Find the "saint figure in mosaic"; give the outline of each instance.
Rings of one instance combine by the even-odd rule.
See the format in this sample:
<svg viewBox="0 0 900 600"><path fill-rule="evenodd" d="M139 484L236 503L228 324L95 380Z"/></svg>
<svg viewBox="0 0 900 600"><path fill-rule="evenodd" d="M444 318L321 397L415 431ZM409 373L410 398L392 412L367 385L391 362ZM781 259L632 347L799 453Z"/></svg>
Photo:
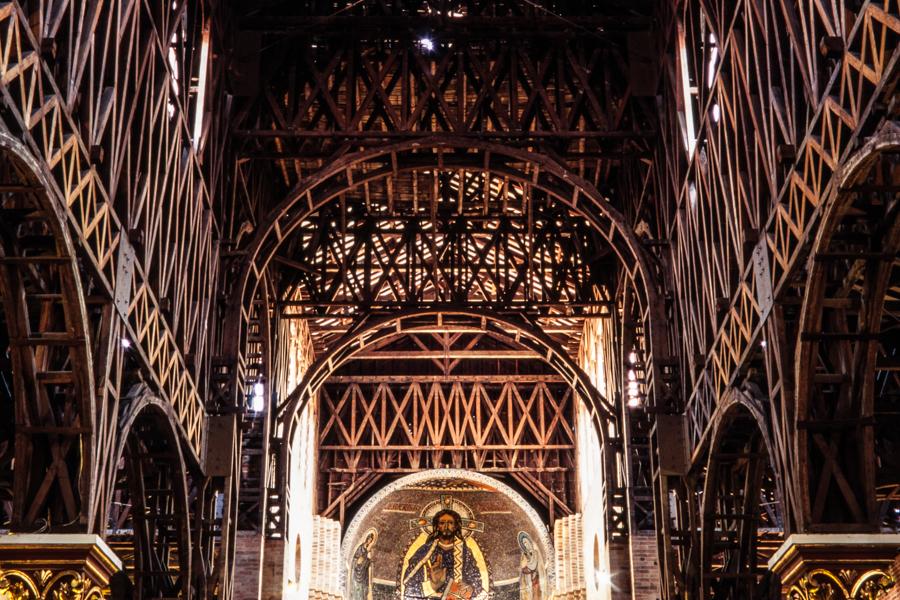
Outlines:
<svg viewBox="0 0 900 600"><path fill-rule="evenodd" d="M372 600L372 587L373 583L372 572L372 564L373 548L377 539L377 530L373 528L366 532L364 540L356 549L352 558L349 570L350 574L350 600Z"/></svg>
<svg viewBox="0 0 900 600"><path fill-rule="evenodd" d="M519 600L543 600L543 588L546 577L542 558L532 539L526 532L520 531L518 535L518 541L521 553L519 585Z"/></svg>

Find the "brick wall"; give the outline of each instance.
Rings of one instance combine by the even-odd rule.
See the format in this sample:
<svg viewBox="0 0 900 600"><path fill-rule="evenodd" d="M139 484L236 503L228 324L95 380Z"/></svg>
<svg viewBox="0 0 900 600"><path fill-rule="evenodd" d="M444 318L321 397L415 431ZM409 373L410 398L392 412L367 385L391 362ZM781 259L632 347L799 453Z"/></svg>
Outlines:
<svg viewBox="0 0 900 600"><path fill-rule="evenodd" d="M235 541L234 600L259 600L259 582L263 543L262 535L253 531L237 531Z"/></svg>
<svg viewBox="0 0 900 600"><path fill-rule="evenodd" d="M285 543L283 539L270 539L265 541L261 573L260 598L264 600L282 600L284 584Z"/></svg>
<svg viewBox="0 0 900 600"><path fill-rule="evenodd" d="M629 555L629 546L626 544L611 544L608 549L609 555L610 568L612 588L611 594L612 600L632 600L632 592Z"/></svg>
<svg viewBox="0 0 900 600"><path fill-rule="evenodd" d="M652 533L642 533L632 536L633 569L634 577L633 587L634 593L634 600L657 600L659 596L659 577L656 536Z"/></svg>

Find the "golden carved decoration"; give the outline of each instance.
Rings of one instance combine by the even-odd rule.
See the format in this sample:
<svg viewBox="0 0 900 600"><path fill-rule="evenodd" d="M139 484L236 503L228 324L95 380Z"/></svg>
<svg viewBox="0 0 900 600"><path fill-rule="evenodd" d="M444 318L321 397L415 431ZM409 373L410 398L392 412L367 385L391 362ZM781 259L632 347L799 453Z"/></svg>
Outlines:
<svg viewBox="0 0 900 600"><path fill-rule="evenodd" d="M39 597L37 589L29 577L24 573L20 571L4 571L0 570L0 598L7 598L10 600L27 600Z"/></svg>
<svg viewBox="0 0 900 600"><path fill-rule="evenodd" d="M848 599L848 591L838 576L825 569L814 569L792 586L788 596L789 600L844 600Z"/></svg>
<svg viewBox="0 0 900 600"><path fill-rule="evenodd" d="M888 590L894 586L895 582L891 576L883 571L876 569L865 573L859 578L853 588L853 600L876 600L881 597Z"/></svg>
<svg viewBox="0 0 900 600"><path fill-rule="evenodd" d="M859 576L857 571L849 569L841 569L837 574L825 569L815 569L804 576L791 586L788 596L788 600L878 600L889 589L893 587L895 582L891 576L885 572L877 569L868 571Z"/></svg>
<svg viewBox="0 0 900 600"><path fill-rule="evenodd" d="M69 570L56 573L48 569L43 569L38 571L28 572L17 570L0 570L0 600L99 600L104 598L104 589L76 571Z"/></svg>

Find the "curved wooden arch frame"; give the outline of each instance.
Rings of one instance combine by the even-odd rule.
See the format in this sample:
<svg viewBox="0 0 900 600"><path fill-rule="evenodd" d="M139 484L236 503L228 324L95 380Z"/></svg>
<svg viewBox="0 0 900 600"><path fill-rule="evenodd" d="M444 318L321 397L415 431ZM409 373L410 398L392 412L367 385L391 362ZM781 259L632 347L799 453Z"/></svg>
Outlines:
<svg viewBox="0 0 900 600"><path fill-rule="evenodd" d="M62 260L58 264L67 333L77 341L71 343L69 350L73 365L74 386L78 392L82 448L82 464L89 473L80 475L78 489L81 497L80 511L86 523L93 523L97 508L92 496L95 489L93 483L102 475L98 472L100 462L92 458L99 452L98 441L95 436L96 394L87 313L74 245L67 225L66 210L61 199L53 192L56 188L42 168L42 163L17 139L6 132L0 132L0 159L15 160L30 177L33 190L31 196L46 215L45 221L51 229L55 242L56 257ZM18 346L10 351L22 353L34 353L34 346Z"/></svg>
<svg viewBox="0 0 900 600"><path fill-rule="evenodd" d="M714 523L717 496L716 489L718 482L716 468L716 453L728 436L732 435L731 427L739 419L751 420L759 433L766 452L766 460L774 472L778 473L778 465L771 459L774 455L772 439L764 412L759 402L747 391L730 388L712 417L713 428L706 465L701 512L701 538L700 551L701 583L700 598L706 598L707 593L705 579L705 575L709 573L712 557L710 524ZM777 492L779 503L783 512L784 502L783 482L780 474L776 479L778 485Z"/></svg>
<svg viewBox="0 0 900 600"><path fill-rule="evenodd" d="M182 591L188 598L192 582L192 553L190 523L189 524L190 507L188 499L187 474L187 467L182 450L182 443L188 443L181 434L181 430L177 417L172 406L147 390L140 390L125 415L120 419L119 436L115 450L115 460L112 464L116 466L123 457L135 421L140 417L147 416L148 411L155 414L157 424L165 424L160 433L166 435L175 452L174 462L179 474L176 480L178 496L175 501L182 501L182 508L185 516L183 524L179 531L179 547L180 575ZM108 505L104 512L109 513Z"/></svg>
<svg viewBox="0 0 900 600"><path fill-rule="evenodd" d="M242 263L235 292L233 309L241 312L232 316L233 326L239 328L247 320L259 281L280 246L302 221L330 202L341 193L400 170L468 168L506 176L544 191L580 214L605 238L616 253L629 276L639 283L642 309L647 316L650 347L660 352L666 352L666 341L664 308L648 256L622 214L606 200L593 184L571 172L547 156L494 143L443 135L428 139L408 141L347 154L303 181L287 195L259 226ZM510 169L505 165L511 161L534 166L530 174ZM371 168L374 162L381 162L381 169ZM454 154L465 149L466 155ZM239 334L231 339L241 340Z"/></svg>
<svg viewBox="0 0 900 600"><path fill-rule="evenodd" d="M798 523L807 523L812 514L812 500L810 496L810 473L802 465L808 464L807 432L798 425L808 417L812 377L815 372L819 341L803 339L803 332L820 331L827 273L823 262L814 260L817 254L826 251L854 198L852 187L864 181L883 153L900 150L900 130L887 126L847 159L835 177L836 184L826 201L820 227L812 245L807 263L808 272L800 314L794 369L796 411L792 427L796 435L794 467L799 479L798 485L801 501L798 509L803 512L794 519ZM872 305L880 308L874 317L880 320L891 262L881 261ZM900 217L888 235L891 239L882 245L884 252L900 251ZM866 381L870 383L874 380L875 356L869 356ZM862 402L871 410L874 403L871 384L867 394L863 394ZM874 497L874 475L871 482Z"/></svg>
<svg viewBox="0 0 900 600"><path fill-rule="evenodd" d="M517 343L535 351L536 357L544 360L564 378L589 407L592 423L604 443L610 437L606 425L611 421L618 427L618 419L611 403L600 395L587 376L555 342L537 328L523 321L519 322L508 317L493 315L478 311L460 311L450 312L412 311L362 324L336 343L329 355L318 359L308 370L300 383L277 409L277 417L284 425L284 442L281 452L282 465L291 465L291 452L300 417L310 401L333 372L371 344L398 334L434 329L470 330L477 333L487 330L489 324L505 336L509 335L501 325L516 332L512 339ZM604 464L608 481L615 481L613 458L609 458ZM610 492L614 486L608 485Z"/></svg>
<svg viewBox="0 0 900 600"><path fill-rule="evenodd" d="M649 264L637 238L628 226L624 216L603 197L593 184L576 175L546 156L493 143L443 135L426 140L409 141L348 154L328 165L300 183L269 214L260 225L247 251L238 284L240 302L245 308L252 297L259 278L273 257L276 250L301 222L341 193L399 171L467 168L503 175L542 190L564 203L586 219L605 237L634 277L642 279L645 302L651 304L657 297ZM530 175L506 167L498 158L535 166ZM381 169L361 169L377 161L383 165ZM445 153L466 150L466 155ZM360 171L359 178L352 172L354 168Z"/></svg>
<svg viewBox="0 0 900 600"><path fill-rule="evenodd" d="M603 441L610 436L599 419L618 423L614 405L600 395L587 376L558 344L536 327L526 322L481 311L418 311L414 310L360 324L337 342L327 356L317 359L304 375L303 379L277 409L277 419L287 424L285 449L290 447L298 419L309 402L332 373L370 345L396 335L437 329L442 330L485 332L492 328L498 333L535 352L535 357L545 361L574 389L590 408L592 419ZM508 329L517 332L514 336L509 336Z"/></svg>

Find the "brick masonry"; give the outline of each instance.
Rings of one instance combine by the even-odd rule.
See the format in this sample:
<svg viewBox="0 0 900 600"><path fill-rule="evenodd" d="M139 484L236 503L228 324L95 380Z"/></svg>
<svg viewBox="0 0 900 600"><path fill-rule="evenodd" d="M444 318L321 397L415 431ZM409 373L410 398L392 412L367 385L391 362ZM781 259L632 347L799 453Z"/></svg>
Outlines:
<svg viewBox="0 0 900 600"><path fill-rule="evenodd" d="M262 535L253 531L238 531L235 540L235 555L234 600L259 600L260 571L263 545Z"/></svg>
<svg viewBox="0 0 900 600"><path fill-rule="evenodd" d="M284 582L285 540L277 539L270 539L265 542L261 573L260 596L261 600L282 600L283 596Z"/></svg>
<svg viewBox="0 0 900 600"><path fill-rule="evenodd" d="M634 600L657 600L659 596L659 581L656 537L654 533L638 533L632 537L633 568L634 578L633 586L634 594Z"/></svg>

